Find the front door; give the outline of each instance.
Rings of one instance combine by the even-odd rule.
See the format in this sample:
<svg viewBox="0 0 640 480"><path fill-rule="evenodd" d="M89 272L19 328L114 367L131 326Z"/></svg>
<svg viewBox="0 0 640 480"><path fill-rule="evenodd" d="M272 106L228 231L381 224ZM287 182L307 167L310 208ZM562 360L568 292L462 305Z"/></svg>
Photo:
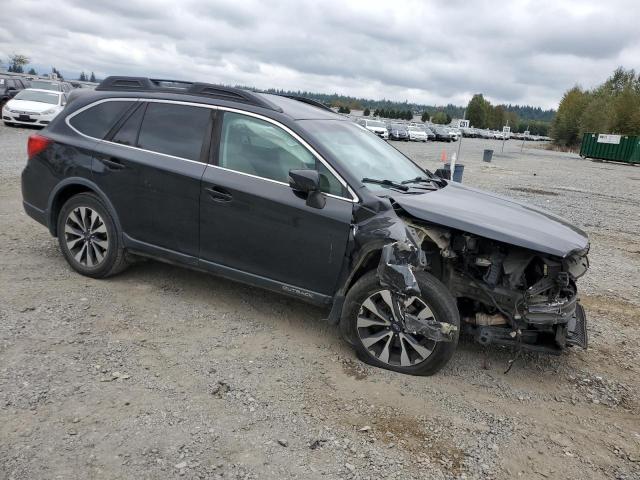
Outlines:
<svg viewBox="0 0 640 480"><path fill-rule="evenodd" d="M285 284L282 288L297 287L325 295L333 295L346 250L352 214L352 205L345 188L318 158L294 136L275 124L249 115L226 112L221 125L220 142L216 164L207 166L203 176L200 206L200 259L205 264L220 265L263 278ZM317 168L321 171L322 189L327 195L325 208L319 209L307 206L305 200L288 186L289 169Z"/></svg>

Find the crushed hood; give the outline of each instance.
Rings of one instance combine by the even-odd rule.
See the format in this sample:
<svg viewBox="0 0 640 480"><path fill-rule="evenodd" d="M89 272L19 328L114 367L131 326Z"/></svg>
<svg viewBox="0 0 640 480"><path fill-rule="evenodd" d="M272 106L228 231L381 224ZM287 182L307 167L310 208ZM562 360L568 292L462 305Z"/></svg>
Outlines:
<svg viewBox="0 0 640 480"><path fill-rule="evenodd" d="M577 250L585 249L588 245L588 237L584 232L559 216L547 211L497 194L484 191L449 181L448 185L438 190L421 194L394 193L389 194L406 212L421 220L471 233L483 237L560 257L564 257Z"/></svg>

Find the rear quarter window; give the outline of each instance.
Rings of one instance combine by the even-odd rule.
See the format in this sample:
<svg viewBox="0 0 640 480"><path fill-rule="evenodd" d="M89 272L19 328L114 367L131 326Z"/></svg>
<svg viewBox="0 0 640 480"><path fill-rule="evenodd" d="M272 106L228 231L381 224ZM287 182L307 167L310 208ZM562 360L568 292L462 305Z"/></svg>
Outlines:
<svg viewBox="0 0 640 480"><path fill-rule="evenodd" d="M109 131L128 109L132 108L136 103L132 101L108 101L93 106L73 116L69 120L70 125L81 133L88 136L99 139L103 139Z"/></svg>

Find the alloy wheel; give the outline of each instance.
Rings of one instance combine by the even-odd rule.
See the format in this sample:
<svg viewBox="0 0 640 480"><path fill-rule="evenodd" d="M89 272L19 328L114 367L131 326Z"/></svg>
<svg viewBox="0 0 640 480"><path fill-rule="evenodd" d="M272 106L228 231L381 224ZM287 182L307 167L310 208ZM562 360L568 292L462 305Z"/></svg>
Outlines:
<svg viewBox="0 0 640 480"><path fill-rule="evenodd" d="M406 327L401 311L415 316L420 320L434 319L434 315L431 309L422 298L413 296L404 300L396 297L388 290L380 290L369 296L361 305L357 317L356 328L359 338L363 345L373 357L382 362L393 366L408 367L414 366L426 360L433 352L436 342L427 338L419 333L410 331ZM404 304L402 309L399 302Z"/></svg>
<svg viewBox="0 0 640 480"><path fill-rule="evenodd" d="M105 260L109 246L109 241L107 229L103 220L96 211L88 207L77 207L70 211L66 219L64 229L65 240L67 248L76 262L85 267L93 268L98 266Z"/></svg>

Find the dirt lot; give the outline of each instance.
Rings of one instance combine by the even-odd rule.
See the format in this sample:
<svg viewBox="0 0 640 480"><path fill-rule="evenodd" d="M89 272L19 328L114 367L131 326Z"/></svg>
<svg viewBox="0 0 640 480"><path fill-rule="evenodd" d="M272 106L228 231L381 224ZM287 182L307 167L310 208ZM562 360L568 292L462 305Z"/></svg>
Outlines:
<svg viewBox="0 0 640 480"><path fill-rule="evenodd" d="M328 478L499 478L640 478L640 238L640 168L587 161L571 155L526 148L511 140L490 165L481 161L482 148L500 149L500 142L464 139L461 150L466 183L546 206L588 231L592 240L592 268L582 283L582 296L589 318L590 350L573 350L559 357L524 355L507 375L503 374L511 353L462 342L455 357L441 373L431 378L409 377L361 365L336 332L321 321L325 312L294 300L213 277L154 262L143 263L108 281L92 281L69 270L49 232L22 213L19 176L26 157L26 140L31 130L0 127L0 479ZM453 153L458 144L397 144L403 151L432 170L438 167L442 147Z"/></svg>

